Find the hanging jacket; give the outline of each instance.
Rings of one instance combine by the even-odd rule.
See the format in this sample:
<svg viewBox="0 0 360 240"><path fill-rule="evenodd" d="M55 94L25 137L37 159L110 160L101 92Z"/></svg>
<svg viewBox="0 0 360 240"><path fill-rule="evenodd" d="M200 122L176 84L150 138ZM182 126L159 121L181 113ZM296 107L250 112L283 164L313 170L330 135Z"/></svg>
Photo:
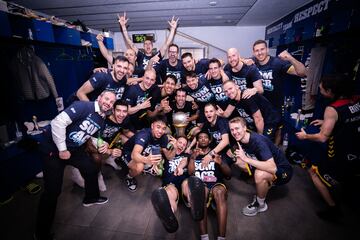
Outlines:
<svg viewBox="0 0 360 240"><path fill-rule="evenodd" d="M16 56L12 59L11 66L17 85L20 89L20 93L25 100L40 100L49 97L50 93L57 99L58 95L55 84L54 80L49 70L46 65L42 60L42 59L35 55L35 53L33 49L29 47L24 47L17 52Z"/></svg>

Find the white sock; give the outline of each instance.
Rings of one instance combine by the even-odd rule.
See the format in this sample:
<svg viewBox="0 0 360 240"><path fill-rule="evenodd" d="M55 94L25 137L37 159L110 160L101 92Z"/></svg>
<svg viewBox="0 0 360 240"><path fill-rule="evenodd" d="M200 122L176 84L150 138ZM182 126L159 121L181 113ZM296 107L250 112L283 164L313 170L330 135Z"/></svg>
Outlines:
<svg viewBox="0 0 360 240"><path fill-rule="evenodd" d="M204 235L200 235L201 239L202 240L209 240L209 235L207 234L202 234Z"/></svg>
<svg viewBox="0 0 360 240"><path fill-rule="evenodd" d="M266 198L259 198L257 195L257 200L259 204L260 205L264 205L265 201Z"/></svg>
<svg viewBox="0 0 360 240"><path fill-rule="evenodd" d="M219 236L218 235L217 240L225 240L227 238Z"/></svg>

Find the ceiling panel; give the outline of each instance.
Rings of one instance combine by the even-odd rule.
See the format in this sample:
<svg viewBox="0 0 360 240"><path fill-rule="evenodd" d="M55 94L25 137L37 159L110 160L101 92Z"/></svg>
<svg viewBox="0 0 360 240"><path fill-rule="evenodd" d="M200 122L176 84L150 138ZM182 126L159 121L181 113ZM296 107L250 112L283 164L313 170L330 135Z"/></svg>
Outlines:
<svg viewBox="0 0 360 240"><path fill-rule="evenodd" d="M55 0L50 1L38 0L14 0L15 3L50 16L55 15L55 16L68 21L75 21L78 19L91 28L99 30L104 28L113 31L119 31L119 26L117 22L117 13L121 14L125 11L129 19L129 31L156 29L163 29L168 27L167 21L173 16L180 17L179 26L184 27L207 26L233 26L240 25L242 20L246 20L246 25L268 25L277 19L282 12L288 13L292 11L309 0L235 0L174 0L170 1L160 0L82 0L73 1Z"/></svg>

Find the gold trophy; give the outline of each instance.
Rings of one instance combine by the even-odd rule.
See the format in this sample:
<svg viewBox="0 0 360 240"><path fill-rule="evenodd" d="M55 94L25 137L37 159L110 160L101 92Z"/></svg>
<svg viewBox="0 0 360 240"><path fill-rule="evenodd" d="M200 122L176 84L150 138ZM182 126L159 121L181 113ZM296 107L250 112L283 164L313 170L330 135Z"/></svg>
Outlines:
<svg viewBox="0 0 360 240"><path fill-rule="evenodd" d="M188 115L183 112L177 112L175 113L174 113L172 117L173 117L173 126L175 127L176 131L176 135L177 137L181 136L185 136L186 138L185 130L188 124L187 118L188 120Z"/></svg>

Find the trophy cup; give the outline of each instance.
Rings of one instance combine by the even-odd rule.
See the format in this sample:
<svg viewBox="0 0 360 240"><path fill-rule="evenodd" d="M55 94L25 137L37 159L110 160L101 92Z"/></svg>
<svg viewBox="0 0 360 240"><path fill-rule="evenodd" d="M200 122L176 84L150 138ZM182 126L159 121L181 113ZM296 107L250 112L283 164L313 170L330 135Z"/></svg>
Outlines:
<svg viewBox="0 0 360 240"><path fill-rule="evenodd" d="M177 137L182 136L186 136L185 131L186 128L188 124L187 118L188 118L187 114L186 114L183 112L177 112L173 114L173 126L174 126L176 131L176 135Z"/></svg>

